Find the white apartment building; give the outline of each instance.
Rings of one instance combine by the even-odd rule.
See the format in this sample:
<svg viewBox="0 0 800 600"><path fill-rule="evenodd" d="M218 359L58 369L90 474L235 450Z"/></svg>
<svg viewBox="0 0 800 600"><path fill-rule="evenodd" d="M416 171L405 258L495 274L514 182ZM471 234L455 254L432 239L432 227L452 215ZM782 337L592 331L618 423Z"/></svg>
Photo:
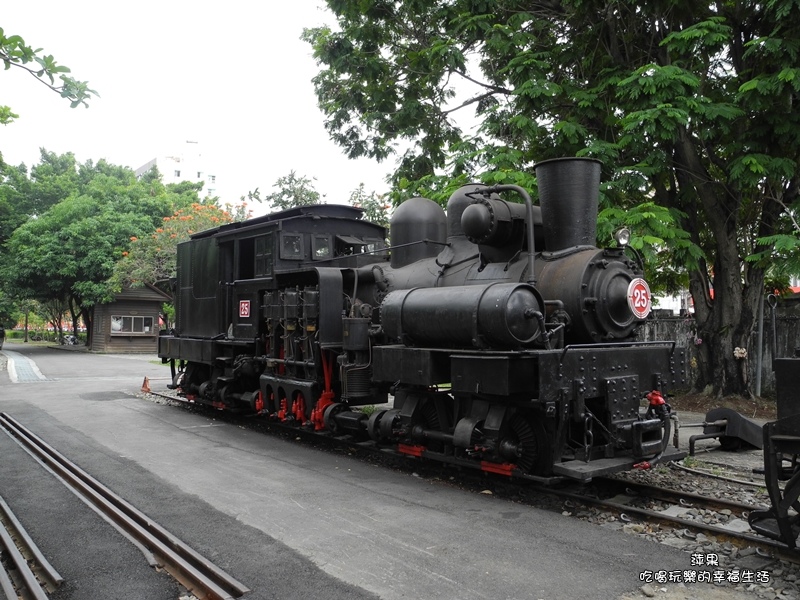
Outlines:
<svg viewBox="0 0 800 600"><path fill-rule="evenodd" d="M201 151L200 144L194 141L187 141L181 152L177 154L158 156L135 170L137 179L156 166L162 177L163 184L179 183L185 181L196 182L203 182L204 186L200 196L216 196L218 187L216 174L206 163Z"/></svg>

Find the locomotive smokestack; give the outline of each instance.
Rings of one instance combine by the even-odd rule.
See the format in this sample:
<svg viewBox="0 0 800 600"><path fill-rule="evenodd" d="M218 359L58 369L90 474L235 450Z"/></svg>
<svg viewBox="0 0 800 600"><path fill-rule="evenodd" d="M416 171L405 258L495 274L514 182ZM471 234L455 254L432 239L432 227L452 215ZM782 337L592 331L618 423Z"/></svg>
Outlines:
<svg viewBox="0 0 800 600"><path fill-rule="evenodd" d="M594 246L596 241L596 226L598 210L600 176L602 163L598 160L589 158L559 158L538 162L534 167L538 183L539 203L541 207L546 249L551 252L562 250L576 246Z"/></svg>

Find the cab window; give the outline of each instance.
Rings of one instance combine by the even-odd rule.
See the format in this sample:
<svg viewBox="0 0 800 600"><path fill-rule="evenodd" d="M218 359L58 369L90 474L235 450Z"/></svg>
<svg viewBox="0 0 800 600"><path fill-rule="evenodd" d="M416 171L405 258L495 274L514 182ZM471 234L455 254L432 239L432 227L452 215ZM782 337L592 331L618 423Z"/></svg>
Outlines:
<svg viewBox="0 0 800 600"><path fill-rule="evenodd" d="M273 234L269 233L256 239L255 248L255 276L270 276L273 272Z"/></svg>
<svg viewBox="0 0 800 600"><path fill-rule="evenodd" d="M331 240L330 236L324 235L314 235L312 238L312 256L314 260L325 260L331 258L332 255Z"/></svg>
<svg viewBox="0 0 800 600"><path fill-rule="evenodd" d="M290 260L303 260L303 235L294 233L282 233L281 235L280 258Z"/></svg>

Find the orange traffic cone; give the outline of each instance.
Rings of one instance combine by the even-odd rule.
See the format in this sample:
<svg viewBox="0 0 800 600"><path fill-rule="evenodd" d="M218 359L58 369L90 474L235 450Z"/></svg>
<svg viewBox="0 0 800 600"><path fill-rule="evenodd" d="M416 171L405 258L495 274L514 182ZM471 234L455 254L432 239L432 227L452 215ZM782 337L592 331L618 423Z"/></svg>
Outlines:
<svg viewBox="0 0 800 600"><path fill-rule="evenodd" d="M149 386L149 379L145 376L141 389L141 391L145 393L150 393L151 391L150 387Z"/></svg>

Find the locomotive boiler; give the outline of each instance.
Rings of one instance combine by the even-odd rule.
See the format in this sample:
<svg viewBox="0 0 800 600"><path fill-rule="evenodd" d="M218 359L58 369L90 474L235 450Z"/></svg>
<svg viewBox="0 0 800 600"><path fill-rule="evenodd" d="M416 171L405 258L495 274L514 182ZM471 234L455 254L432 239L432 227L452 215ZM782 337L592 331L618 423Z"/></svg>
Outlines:
<svg viewBox="0 0 800 600"><path fill-rule="evenodd" d="M601 164L593 159L566 158L537 163L538 206L520 186L465 185L452 195L445 210L425 197L404 201L392 215L388 247L384 228L361 219L361 209L333 204L301 207L201 232L179 246L175 287L176 327L159 336L159 356L173 365L174 386L190 401L225 410L257 413L274 420L326 434L359 436L407 455L538 480L568 477L583 480L657 459L668 450L670 426L667 392L685 383L686 353L673 342L637 342L636 328L650 313L650 293L638 263L623 247L601 249L595 245Z"/></svg>

